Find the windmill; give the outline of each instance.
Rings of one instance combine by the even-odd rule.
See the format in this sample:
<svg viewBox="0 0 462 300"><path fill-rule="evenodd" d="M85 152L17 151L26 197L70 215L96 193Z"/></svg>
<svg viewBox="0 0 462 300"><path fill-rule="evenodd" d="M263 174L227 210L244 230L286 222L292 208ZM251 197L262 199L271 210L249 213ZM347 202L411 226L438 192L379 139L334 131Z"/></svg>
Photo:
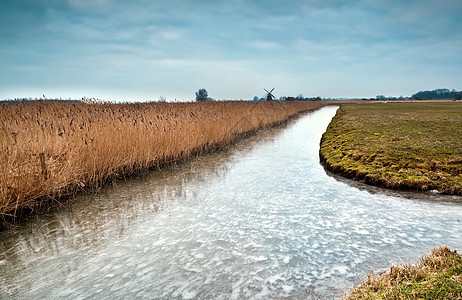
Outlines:
<svg viewBox="0 0 462 300"><path fill-rule="evenodd" d="M275 88L273 87L274 88L270 90L272 91L268 91L268 90L264 88L264 89L267 93L266 98L267 101L271 101L274 100L275 96L271 93L273 92Z"/></svg>

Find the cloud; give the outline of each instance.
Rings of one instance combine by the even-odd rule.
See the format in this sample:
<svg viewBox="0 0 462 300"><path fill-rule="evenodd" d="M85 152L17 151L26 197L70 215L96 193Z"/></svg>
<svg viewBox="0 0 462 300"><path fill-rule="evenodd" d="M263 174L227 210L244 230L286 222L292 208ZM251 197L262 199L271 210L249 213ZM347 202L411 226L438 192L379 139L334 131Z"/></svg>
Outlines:
<svg viewBox="0 0 462 300"><path fill-rule="evenodd" d="M0 67L5 71L0 76L0 98L20 96L21 91L43 88L62 91L64 86L74 91L89 89L113 97L115 89L119 95L149 98L152 93L187 97L195 85L214 85L216 98L245 98L247 94L257 95L262 86L276 85L281 92L325 95L356 94L387 86L391 93L402 93L395 86L402 88L404 80L413 90L420 87L416 74L427 74L429 78L447 82L445 86L457 88L461 78L454 70L462 68L462 24L460 18L462 2L453 0L412 0L406 1L348 0L290 0L283 3L273 0L192 1L188 0L154 1L88 0L3 0L0 5Z"/></svg>
<svg viewBox="0 0 462 300"><path fill-rule="evenodd" d="M64 1L68 4L68 6L75 10L85 13L93 13L96 11L100 12L105 11L106 11L111 8L111 7L116 2L109 0L66 0L68 1Z"/></svg>

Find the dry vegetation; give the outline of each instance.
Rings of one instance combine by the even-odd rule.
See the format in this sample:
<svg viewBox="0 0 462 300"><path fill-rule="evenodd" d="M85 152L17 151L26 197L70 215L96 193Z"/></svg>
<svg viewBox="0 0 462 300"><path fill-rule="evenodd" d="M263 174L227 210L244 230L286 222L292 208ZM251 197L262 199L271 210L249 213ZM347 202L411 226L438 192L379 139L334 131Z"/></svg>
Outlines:
<svg viewBox="0 0 462 300"><path fill-rule="evenodd" d="M420 258L420 261L416 265L409 264L391 265L389 271L380 275L374 273L370 273L362 284L353 291L346 299L350 300L357 299L462 299L462 256L455 251L451 251L446 245L438 248L432 249L430 253Z"/></svg>
<svg viewBox="0 0 462 300"><path fill-rule="evenodd" d="M329 170L353 179L363 180L367 183L394 189L407 189L423 191L435 190L441 193L462 195L462 105L458 103L424 103L391 103L360 105L343 105L330 124L322 139L320 153L321 160Z"/></svg>
<svg viewBox="0 0 462 300"><path fill-rule="evenodd" d="M96 189L109 180L132 173L163 165L209 149L226 145L238 137L266 126L277 124L302 111L315 109L322 104L315 102L251 102L159 103L113 104L52 101L0 103L0 213L2 220L14 218L21 212L35 210L44 203L56 200L65 195L70 195L83 188Z"/></svg>

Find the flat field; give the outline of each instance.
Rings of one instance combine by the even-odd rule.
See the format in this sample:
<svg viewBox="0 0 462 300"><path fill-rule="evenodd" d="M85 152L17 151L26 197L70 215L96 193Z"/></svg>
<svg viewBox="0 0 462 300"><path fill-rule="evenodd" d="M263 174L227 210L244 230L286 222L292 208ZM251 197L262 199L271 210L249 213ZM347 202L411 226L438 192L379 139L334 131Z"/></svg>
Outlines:
<svg viewBox="0 0 462 300"><path fill-rule="evenodd" d="M226 145L238 137L265 127L280 123L303 111L312 110L324 105L317 101L226 102L178 103L145 103L123 104L69 102L63 101L20 102L0 104L0 221L4 219L14 220L20 211L31 211L50 201L54 201L83 189L97 189L105 183L121 176L160 166L183 159L191 155Z"/></svg>
<svg viewBox="0 0 462 300"><path fill-rule="evenodd" d="M462 195L462 103L451 102L439 103L392 103L359 104L348 104L341 107L329 126L322 139L320 153L321 160L327 168L335 173L371 184L394 189L403 189L423 191L435 190L441 193Z"/></svg>

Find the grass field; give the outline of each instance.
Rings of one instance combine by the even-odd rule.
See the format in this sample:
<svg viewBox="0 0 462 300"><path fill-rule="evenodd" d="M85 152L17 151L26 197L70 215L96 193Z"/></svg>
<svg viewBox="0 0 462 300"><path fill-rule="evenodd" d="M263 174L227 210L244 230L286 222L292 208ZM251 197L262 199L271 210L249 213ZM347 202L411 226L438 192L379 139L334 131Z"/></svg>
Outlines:
<svg viewBox="0 0 462 300"><path fill-rule="evenodd" d="M14 220L20 212L30 212L65 195L70 195L82 189L97 189L106 182L122 176L177 161L197 153L228 144L236 138L264 127L280 123L301 112L315 109L322 105L318 102L307 101L299 102L230 102L114 104L53 101L32 101L0 104L0 219Z"/></svg>
<svg viewBox="0 0 462 300"><path fill-rule="evenodd" d="M345 299L349 300L372 299L462 299L462 256L455 251L450 250L447 246L443 246L438 248L432 249L430 253L420 258L419 262L413 265L409 264L391 265L389 271L379 275L373 273L369 274L363 283L349 294Z"/></svg>
<svg viewBox="0 0 462 300"><path fill-rule="evenodd" d="M371 184L394 189L405 189L423 191L435 190L441 193L462 195L462 103L424 103L400 103L350 104L342 106L330 124L322 139L320 153L321 160L327 168L335 173Z"/></svg>

